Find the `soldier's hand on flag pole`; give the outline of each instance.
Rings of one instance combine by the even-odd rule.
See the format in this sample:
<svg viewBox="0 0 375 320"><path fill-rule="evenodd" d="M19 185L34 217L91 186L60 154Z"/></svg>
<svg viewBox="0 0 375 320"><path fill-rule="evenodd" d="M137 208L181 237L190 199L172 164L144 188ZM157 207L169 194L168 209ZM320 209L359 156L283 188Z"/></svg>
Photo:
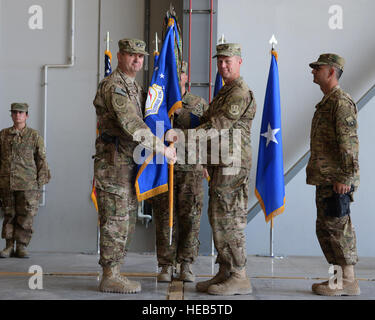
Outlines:
<svg viewBox="0 0 375 320"><path fill-rule="evenodd" d="M210 178L210 177L208 172L206 168L203 168L203 176L208 182Z"/></svg>
<svg viewBox="0 0 375 320"><path fill-rule="evenodd" d="M174 164L177 160L176 149L172 146L168 146L170 147L165 147L164 152L164 154L167 159L169 164Z"/></svg>
<svg viewBox="0 0 375 320"><path fill-rule="evenodd" d="M178 135L176 131L172 129L168 130L165 134L165 139L166 141L175 143L178 142Z"/></svg>

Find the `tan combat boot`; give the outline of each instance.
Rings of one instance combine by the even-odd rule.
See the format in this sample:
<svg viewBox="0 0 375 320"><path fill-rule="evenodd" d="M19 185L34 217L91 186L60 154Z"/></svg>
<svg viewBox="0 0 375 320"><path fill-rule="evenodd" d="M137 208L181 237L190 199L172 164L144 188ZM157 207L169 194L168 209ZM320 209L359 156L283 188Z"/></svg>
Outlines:
<svg viewBox="0 0 375 320"><path fill-rule="evenodd" d="M14 255L14 240L10 239L7 239L6 242L6 247L1 251L0 252L0 258L8 258Z"/></svg>
<svg viewBox="0 0 375 320"><path fill-rule="evenodd" d="M17 243L16 246L16 250L14 256L20 258L29 258L29 256L26 250L26 245L25 245L21 243Z"/></svg>
<svg viewBox="0 0 375 320"><path fill-rule="evenodd" d="M345 265L341 266L343 273L342 286L339 282L335 283L331 283L327 281L320 283L316 283L312 285L312 290L315 294L327 296L355 296L360 295L360 289L357 281L354 276L354 265Z"/></svg>
<svg viewBox="0 0 375 320"><path fill-rule="evenodd" d="M196 290L199 292L207 292L208 289L211 285L216 284L222 282L226 280L230 277L230 274L226 266L220 264L218 273L211 279L206 281L198 282L196 285Z"/></svg>
<svg viewBox="0 0 375 320"><path fill-rule="evenodd" d="M360 295L360 289L358 284L358 280L355 279L354 270L354 266L352 265L343 265L341 267L343 271L343 289L345 293L345 295L355 296Z"/></svg>
<svg viewBox="0 0 375 320"><path fill-rule="evenodd" d="M214 284L209 287L207 291L209 294L216 295L239 295L248 294L252 293L252 289L250 281L246 274L246 268L244 268L240 271L232 272L228 279L220 283Z"/></svg>
<svg viewBox="0 0 375 320"><path fill-rule="evenodd" d="M183 262L181 265L180 276L179 280L186 282L194 282L195 280L195 276L191 270L191 264L187 262Z"/></svg>
<svg viewBox="0 0 375 320"><path fill-rule="evenodd" d="M102 279L99 286L99 290L102 292L111 293L117 293L126 294L137 293L141 291L141 286L139 282L130 280L125 277L122 277L120 273L120 266L115 266L113 267L103 267L103 274Z"/></svg>
<svg viewBox="0 0 375 320"><path fill-rule="evenodd" d="M172 280L173 267L165 265L166 266L162 266L162 269L160 273L158 274L157 279L158 282L171 282Z"/></svg>

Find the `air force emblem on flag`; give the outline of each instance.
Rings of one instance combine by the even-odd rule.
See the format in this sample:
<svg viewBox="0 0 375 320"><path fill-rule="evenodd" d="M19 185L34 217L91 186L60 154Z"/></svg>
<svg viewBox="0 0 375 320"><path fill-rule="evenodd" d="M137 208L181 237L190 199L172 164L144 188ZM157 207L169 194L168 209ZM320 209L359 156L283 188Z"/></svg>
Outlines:
<svg viewBox="0 0 375 320"><path fill-rule="evenodd" d="M144 118L145 118L150 115L157 114L162 103L164 98L163 88L160 86L154 83L153 85L149 87L148 95L145 108L145 114Z"/></svg>

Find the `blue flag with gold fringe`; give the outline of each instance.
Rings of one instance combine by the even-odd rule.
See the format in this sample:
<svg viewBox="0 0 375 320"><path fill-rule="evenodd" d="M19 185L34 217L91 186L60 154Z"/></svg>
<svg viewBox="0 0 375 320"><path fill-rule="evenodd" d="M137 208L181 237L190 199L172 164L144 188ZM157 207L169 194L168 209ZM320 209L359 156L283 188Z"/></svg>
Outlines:
<svg viewBox="0 0 375 320"><path fill-rule="evenodd" d="M283 170L283 151L282 142L281 119L280 97L279 82L279 77L276 51L272 51L271 61L265 98L260 136L256 180L256 186L255 193L260 203L265 215L266 223L274 217L284 211L285 203L285 190Z"/></svg>
<svg viewBox="0 0 375 320"><path fill-rule="evenodd" d="M109 76L112 72L111 64L112 56L111 52L109 50L105 50L105 63L104 61L105 67L105 72L104 76L106 77Z"/></svg>
<svg viewBox="0 0 375 320"><path fill-rule="evenodd" d="M169 21L167 31L160 54L155 56L154 70L151 82L149 88L146 102L144 120L155 136L164 141L164 133L172 128L170 117L177 109L182 107L181 96L174 49L175 43L175 37L178 37L175 21L172 17ZM168 165L166 157L144 150L144 162L138 166L138 170L135 185L138 201L141 201L161 193L168 191Z"/></svg>
<svg viewBox="0 0 375 320"><path fill-rule="evenodd" d="M221 75L217 72L215 80L214 91L214 97L215 97L223 86L224 84L224 82Z"/></svg>
<svg viewBox="0 0 375 320"><path fill-rule="evenodd" d="M105 50L104 57L105 55L104 64L104 75L105 77L109 76L112 72L111 64L112 56L111 52L109 50ZM92 187L91 198L97 211L98 211L97 194L95 186L95 178L93 178L93 183ZM97 123L96 135L97 137L99 133L98 129L98 125Z"/></svg>

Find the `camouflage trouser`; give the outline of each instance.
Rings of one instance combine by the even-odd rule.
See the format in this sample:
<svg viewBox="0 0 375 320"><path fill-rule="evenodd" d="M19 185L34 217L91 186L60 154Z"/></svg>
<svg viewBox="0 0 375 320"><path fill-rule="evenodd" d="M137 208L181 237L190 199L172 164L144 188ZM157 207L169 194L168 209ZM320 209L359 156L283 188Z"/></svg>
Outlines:
<svg viewBox="0 0 375 320"><path fill-rule="evenodd" d="M129 191L124 197L98 189L97 190L97 196L99 213L100 227L100 257L99 264L104 267L107 266L115 266L121 264L129 247L133 233L134 233L137 216L137 199L134 191Z"/></svg>
<svg viewBox="0 0 375 320"><path fill-rule="evenodd" d="M218 253L216 263L226 266L231 272L243 269L246 265L246 242L244 230L247 223L247 217L249 170L241 168L236 175L223 175L223 167L209 167L208 172L211 178L209 185L209 201L208 216L212 228L215 247Z"/></svg>
<svg viewBox="0 0 375 320"><path fill-rule="evenodd" d="M317 237L323 252L329 264L340 265L355 265L358 260L356 245L356 237L354 229L352 225L350 215L338 218L324 215L327 209L327 203L325 200L333 195L333 186L316 186L316 202L317 210L316 231Z"/></svg>
<svg viewBox="0 0 375 320"><path fill-rule="evenodd" d="M174 202L173 223L172 246L169 245L169 236L170 232L169 225L169 201L168 192L159 195L151 199L156 227L156 242L158 266L171 265L177 263L186 262L193 263L198 254L199 248L199 239L200 222L203 200L203 191L202 180L203 176L201 171L176 171L174 174Z"/></svg>
<svg viewBox="0 0 375 320"><path fill-rule="evenodd" d="M41 194L39 190L16 191L6 190L2 190L1 193L2 203L2 207L4 214L4 218L2 232L2 238L9 240L14 240L18 243L28 245L31 239L33 231L33 217L38 213L39 201Z"/></svg>

